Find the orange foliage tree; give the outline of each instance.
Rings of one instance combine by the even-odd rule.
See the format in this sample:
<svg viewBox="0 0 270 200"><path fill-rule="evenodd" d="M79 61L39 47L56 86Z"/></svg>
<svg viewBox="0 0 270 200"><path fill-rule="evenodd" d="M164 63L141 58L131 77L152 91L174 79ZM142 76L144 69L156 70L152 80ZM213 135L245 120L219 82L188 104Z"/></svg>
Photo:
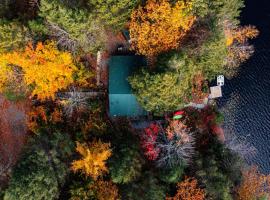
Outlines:
<svg viewBox="0 0 270 200"><path fill-rule="evenodd" d="M21 78L23 84L27 85L31 92L32 96L37 95L38 100L44 100L48 98L54 98L57 91L65 88L73 82L73 74L77 69L73 62L71 54L67 52L62 52L58 50L55 43L51 42L46 44L38 43L35 48L31 43L22 51L14 51L10 53L6 53L0 54L0 91L3 93L10 83L11 85L10 77L14 77L15 73L17 78Z"/></svg>
<svg viewBox="0 0 270 200"><path fill-rule="evenodd" d="M178 48L182 38L184 37L195 21L195 17L189 14L192 8L192 3L188 2L180 1L176 2L173 7L168 0L163 0L159 1L155 0L148 0L145 7L139 7L138 9L134 10L131 16L130 29L130 35L132 43L131 48L136 51L140 54L148 56L154 56L161 52L167 51L171 49L174 49Z"/></svg>
<svg viewBox="0 0 270 200"><path fill-rule="evenodd" d="M254 50L253 46L248 44L248 40L251 39L255 38L258 36L259 32L254 26L251 26L237 27L228 21L224 21L223 26L224 24L224 30L226 38L226 45L228 49L227 64L228 69L233 69L237 67L243 62L245 61L253 54ZM235 72L232 71L233 76Z"/></svg>
<svg viewBox="0 0 270 200"><path fill-rule="evenodd" d="M204 102L204 99L208 97L209 96L209 92L207 91L208 87L207 83L202 73L199 73L194 76L192 86L191 101L194 103L200 104Z"/></svg>
<svg viewBox="0 0 270 200"><path fill-rule="evenodd" d="M204 190L199 188L198 185L197 180L194 178L187 178L186 176L185 180L177 184L177 192L175 196L173 197L167 197L166 200L204 200L205 198L205 192Z"/></svg>
<svg viewBox="0 0 270 200"><path fill-rule="evenodd" d="M102 143L99 139L98 141L94 141L89 145L85 143L77 143L76 151L80 154L81 154L82 158L80 160L76 160L72 162L72 164L71 169L75 172L80 171L84 173L86 175L91 177L95 180L101 175L105 172L109 171L108 170L105 162L112 154L109 143Z"/></svg>
<svg viewBox="0 0 270 200"><path fill-rule="evenodd" d="M239 200L255 200L264 197L269 197L270 191L270 175L268 175L260 174L257 167L254 166L249 169L242 172L243 178L243 180L241 184L237 190L238 197L236 198Z"/></svg>
<svg viewBox="0 0 270 200"><path fill-rule="evenodd" d="M177 184L177 188L178 188L176 195L173 197L167 197L166 200L204 200L206 195L205 196L205 191L202 189L198 188L197 180L194 178L187 178L186 176L185 180Z"/></svg>
<svg viewBox="0 0 270 200"><path fill-rule="evenodd" d="M228 27L225 29L226 40L226 44L227 46L231 46L234 42L237 42L242 44L248 41L248 39L252 39L257 37L259 33L259 32L256 28L256 27L250 25L248 26L240 27L236 28Z"/></svg>
<svg viewBox="0 0 270 200"><path fill-rule="evenodd" d="M27 117L28 117L27 123L28 129L35 133L37 133L36 132L40 126L45 125L46 127L49 123L52 124L57 124L58 122L62 122L63 118L63 114L60 108L55 107L53 110L47 110L45 106L39 105L41 106L34 107L27 113Z"/></svg>
<svg viewBox="0 0 270 200"><path fill-rule="evenodd" d="M118 190L117 186L111 181L96 180L93 184L90 185L90 190L94 191L95 195L98 200L115 200L119 199Z"/></svg>

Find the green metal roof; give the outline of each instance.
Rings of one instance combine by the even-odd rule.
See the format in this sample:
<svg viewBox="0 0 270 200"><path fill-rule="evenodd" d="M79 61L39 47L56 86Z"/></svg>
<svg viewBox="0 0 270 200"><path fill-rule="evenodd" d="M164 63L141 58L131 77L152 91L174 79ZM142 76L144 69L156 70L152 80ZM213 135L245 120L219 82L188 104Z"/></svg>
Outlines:
<svg viewBox="0 0 270 200"><path fill-rule="evenodd" d="M148 114L141 107L138 103L135 96L132 93L131 88L127 80L128 76L132 75L133 72L140 67L147 65L144 57L138 56L113 56L109 61L109 112L111 116L126 116L130 117L141 116Z"/></svg>

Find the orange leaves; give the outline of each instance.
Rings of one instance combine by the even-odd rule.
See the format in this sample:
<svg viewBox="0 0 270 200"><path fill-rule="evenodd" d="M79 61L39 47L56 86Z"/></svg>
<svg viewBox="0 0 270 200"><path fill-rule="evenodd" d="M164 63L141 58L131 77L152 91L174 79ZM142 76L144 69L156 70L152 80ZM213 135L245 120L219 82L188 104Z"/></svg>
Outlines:
<svg viewBox="0 0 270 200"><path fill-rule="evenodd" d="M98 200L115 200L119 199L118 190L117 186L110 181L97 180L90 186L90 190L94 191L95 195Z"/></svg>
<svg viewBox="0 0 270 200"><path fill-rule="evenodd" d="M259 33L259 31L253 26L249 26L251 25L247 26L246 26L235 29L229 29L225 31L225 33L227 37L226 45L229 46L230 46L236 41L241 44L246 43L248 39L252 39L257 37Z"/></svg>
<svg viewBox="0 0 270 200"><path fill-rule="evenodd" d="M197 182L198 181L194 178L185 178L185 180L177 184L177 188L178 188L176 195L173 197L167 197L166 200L204 200L205 198L205 192L204 190L199 188Z"/></svg>
<svg viewBox="0 0 270 200"><path fill-rule="evenodd" d="M270 175L266 175L260 174L257 167L252 167L248 170L246 170L242 172L243 178L243 180L240 186L237 191L238 197L237 199L240 200L255 200L259 198L265 197L265 196L270 194Z"/></svg>
<svg viewBox="0 0 270 200"><path fill-rule="evenodd" d="M193 79L192 90L192 95L191 93L192 98L191 100L193 103L202 104L207 96L208 98L209 92L206 90L205 92L206 87L208 90L208 86L206 81L202 73L200 72L196 74Z"/></svg>
<svg viewBox="0 0 270 200"><path fill-rule="evenodd" d="M143 55L152 56L157 55L158 53L178 48L182 38L186 35L186 32L190 29L193 24L195 20L194 16L189 15L189 12L192 8L192 3L185 3L181 1L177 2L173 7L168 0L157 1L155 0L149 0L145 6L146 7L140 7L132 13L131 17L130 30L130 34L132 42L132 49Z"/></svg>
<svg viewBox="0 0 270 200"><path fill-rule="evenodd" d="M58 50L55 43L51 42L47 44L38 43L35 49L31 43L26 47L24 51L16 51L9 53L1 54L0 57L0 78L4 78L0 82L0 89L3 90L5 84L8 80L11 73L14 73L14 71L19 72L21 77L23 77L23 81L31 90L33 96L37 95L37 99L44 100L48 98L54 98L55 94L57 91L65 88L73 82L73 74L77 69L73 63L71 54L67 52L62 52Z"/></svg>
<svg viewBox="0 0 270 200"><path fill-rule="evenodd" d="M96 180L99 176L108 171L107 166L106 168L105 162L111 155L112 154L109 143L102 143L99 139L98 141L94 141L90 144L89 145L85 143L82 144L77 142L77 144L76 151L83 157L79 160L73 161L71 168L74 172L81 171L86 175L91 177Z"/></svg>
<svg viewBox="0 0 270 200"><path fill-rule="evenodd" d="M27 125L29 129L30 130L35 133L39 126L40 127L42 125L48 125L48 123L50 123L54 124L62 121L62 112L59 108L55 108L50 112L48 112L44 106L39 106L32 108L32 110L31 111L27 113L28 117L28 120Z"/></svg>

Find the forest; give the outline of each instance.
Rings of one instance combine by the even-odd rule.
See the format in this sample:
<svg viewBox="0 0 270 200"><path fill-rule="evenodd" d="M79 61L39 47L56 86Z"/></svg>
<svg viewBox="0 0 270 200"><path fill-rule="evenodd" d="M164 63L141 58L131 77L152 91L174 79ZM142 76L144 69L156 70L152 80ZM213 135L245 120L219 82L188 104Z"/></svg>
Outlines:
<svg viewBox="0 0 270 200"><path fill-rule="evenodd" d="M221 73L228 79L237 76L241 64L248 60L254 52L254 48L249 42L260 34L254 25L242 26L239 17L245 5L244 0L0 0L0 139L0 199L7 200L210 200L266 200L270 198L270 175L261 173L258 166L248 164L248 159L256 154L256 149L244 139L234 132L227 132L222 126L224 119L214 99L209 99L210 85ZM142 116L110 116L110 100L109 61L115 55L128 56L139 56L145 60L145 65L137 68L126 79L138 103L148 115Z"/></svg>

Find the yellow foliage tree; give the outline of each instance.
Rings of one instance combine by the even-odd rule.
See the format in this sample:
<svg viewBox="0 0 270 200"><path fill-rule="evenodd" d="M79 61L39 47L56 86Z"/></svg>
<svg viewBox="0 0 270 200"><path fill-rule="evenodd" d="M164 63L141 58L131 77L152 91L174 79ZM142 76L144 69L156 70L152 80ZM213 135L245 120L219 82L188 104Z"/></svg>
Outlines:
<svg viewBox="0 0 270 200"><path fill-rule="evenodd" d="M37 95L38 100L44 100L48 98L54 98L57 91L65 88L73 82L73 74L77 69L73 63L71 54L67 52L62 52L58 50L55 43L51 42L46 44L38 43L35 48L31 43L22 51L14 51L10 53L6 53L0 54L0 91L4 92L10 82L9 78L14 77L14 74L22 79L22 83L27 85L31 92L31 96Z"/></svg>
<svg viewBox="0 0 270 200"><path fill-rule="evenodd" d="M181 1L176 2L173 7L168 0L148 0L145 7L140 7L134 11L131 16L130 31L130 35L132 43L131 48L136 51L140 54L148 56L154 56L161 52L167 51L171 49L175 49L178 48L182 38L184 37L195 21L195 17L189 14L192 8L192 1L187 2Z"/></svg>
<svg viewBox="0 0 270 200"><path fill-rule="evenodd" d="M77 143L76 151L82 156L82 159L73 161L71 168L74 172L81 171L88 176L90 176L94 179L96 180L99 176L108 171L105 161L110 157L112 153L110 149L110 144L108 143L102 143L99 139L98 141L94 141L89 145L85 143L81 144L82 143Z"/></svg>
<svg viewBox="0 0 270 200"><path fill-rule="evenodd" d="M270 197L270 175L268 175L260 174L257 167L252 167L248 170L246 170L242 172L243 178L243 180L237 191L238 196L237 199L240 200L256 200L263 197Z"/></svg>
<svg viewBox="0 0 270 200"><path fill-rule="evenodd" d="M110 181L97 180L90 186L90 190L94 191L95 195L98 200L117 200L119 199L118 190L117 186Z"/></svg>

